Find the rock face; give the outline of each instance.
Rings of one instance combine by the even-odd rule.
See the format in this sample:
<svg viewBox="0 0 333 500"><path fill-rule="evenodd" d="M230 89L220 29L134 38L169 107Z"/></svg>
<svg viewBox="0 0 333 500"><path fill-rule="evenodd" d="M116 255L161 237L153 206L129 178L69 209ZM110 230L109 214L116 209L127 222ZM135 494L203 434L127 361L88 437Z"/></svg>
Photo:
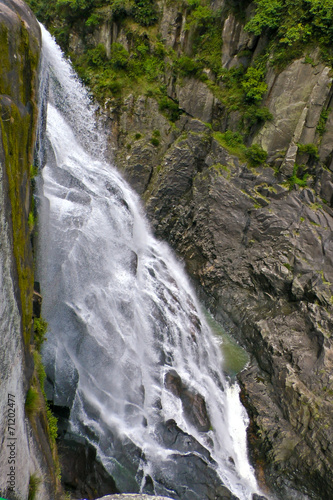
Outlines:
<svg viewBox="0 0 333 500"><path fill-rule="evenodd" d="M137 84L125 95L108 98L101 113L111 133L110 148L116 164L144 200L150 220L157 235L168 241L183 259L203 301L252 354L252 365L240 375L243 399L251 418L249 437L252 457L260 484L274 492L275 498L318 499L333 497L333 450L332 446L333 396L332 318L333 310L333 173L333 122L331 76L330 70L315 51L306 58L300 57L278 72L267 62L265 81L267 88L262 101L272 116L264 123L255 120L255 109L249 105L249 116L235 105L238 94L231 92L233 73L219 79L217 72L205 67L199 79L196 67L187 66L187 73L176 72L167 64L158 79L170 102L179 105L177 119L169 120L154 92L138 90ZM160 0L158 4L160 14L158 23L150 29L139 27L130 37L119 20L111 16L88 34L79 22L73 24L69 48L81 55L88 40L104 44L106 53L110 54L111 43L121 43L130 53L137 33L151 50L154 33L159 32L165 48L180 56L192 57L195 32L189 10L182 2ZM218 28L223 44L219 59L222 68L247 67L267 45L265 37L250 36L244 29L244 17L248 19L255 6L252 2L216 1L209 2L213 10L221 9ZM246 145L258 144L268 151L268 165L254 168L246 163L244 156L221 140L219 132L243 130L247 123ZM131 18L127 30L134 24Z"/></svg>
<svg viewBox="0 0 333 500"><path fill-rule="evenodd" d="M169 391L181 400L184 413L188 421L193 425L201 432L207 432L210 428L211 424L207 413L205 399L199 394L195 394L186 388L178 374L175 370L170 370L165 377L165 385Z"/></svg>
<svg viewBox="0 0 333 500"><path fill-rule="evenodd" d="M255 458L266 463L266 480L270 487L278 488L281 499L289 494L284 488L292 483L302 484L302 494L312 491L311 498L320 497L321 491L331 491L332 479L331 421L333 417L331 388L332 366L331 330L332 326L332 253L331 246L333 223L331 208L323 203L313 189L308 188L288 190L269 167L253 170L241 164L216 142L208 143L207 138L190 135L168 151L168 159L155 184L147 204L149 214L158 235L169 240L185 259L190 273L206 294L204 298L209 306L246 344L258 363L241 374L244 401L250 410L252 425L251 437ZM184 165L179 172L178 165Z"/></svg>
<svg viewBox="0 0 333 500"><path fill-rule="evenodd" d="M56 499L56 475L46 430L47 426L45 414L30 420L25 415L25 400L33 370L33 360L30 351L30 339L32 326L33 286L33 266L28 217L30 209L30 167L32 163L34 142L37 119L37 96L38 82L37 78L40 44L40 33L38 23L30 10L22 0L1 1L0 3L0 278L0 360L1 370L0 399L1 403L0 426L0 495L8 499L28 498L29 487L39 482L38 492L34 498Z"/></svg>

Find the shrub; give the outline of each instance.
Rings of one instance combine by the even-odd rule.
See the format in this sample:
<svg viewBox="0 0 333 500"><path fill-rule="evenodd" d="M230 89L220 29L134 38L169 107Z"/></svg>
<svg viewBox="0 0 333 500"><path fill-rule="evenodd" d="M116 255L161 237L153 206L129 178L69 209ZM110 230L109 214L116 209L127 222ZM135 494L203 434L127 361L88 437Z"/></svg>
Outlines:
<svg viewBox="0 0 333 500"><path fill-rule="evenodd" d="M40 350L43 343L46 339L45 335L46 335L48 324L43 318L34 318L34 341L37 351L41 351Z"/></svg>
<svg viewBox="0 0 333 500"><path fill-rule="evenodd" d="M246 157L248 161L251 166L258 166L266 162L267 158L267 152L260 147L260 146L256 144L252 144L247 150L245 154Z"/></svg>
<svg viewBox="0 0 333 500"><path fill-rule="evenodd" d="M308 154L312 160L313 159L318 160L319 158L318 150L317 146L312 143L304 144L297 143L298 148L298 152L301 153Z"/></svg>
<svg viewBox="0 0 333 500"><path fill-rule="evenodd" d="M124 18L131 15L133 11L134 5L134 1L132 0L113 0L111 7L111 11L113 16L113 19L119 21Z"/></svg>
<svg viewBox="0 0 333 500"><path fill-rule="evenodd" d="M159 101L159 110L165 113L172 122L174 122L178 120L182 112L179 107L178 102L174 101L166 96L163 96Z"/></svg>
<svg viewBox="0 0 333 500"><path fill-rule="evenodd" d="M273 119L273 115L272 114L267 107L263 106L264 107L258 107L257 105L253 104L247 106L244 113L244 118L246 126L250 128L255 125L257 124L261 124L265 122Z"/></svg>
<svg viewBox="0 0 333 500"><path fill-rule="evenodd" d="M54 414L53 416L52 410L49 408L48 404L46 404L46 408L48 424L49 428L49 435L51 442L51 444L55 444L56 440L58 436L58 428L57 423L58 421Z"/></svg>
<svg viewBox="0 0 333 500"><path fill-rule="evenodd" d="M324 110L326 109L323 109L320 115L320 116L316 130L321 137L324 133L326 129L326 123L329 115L330 109Z"/></svg>
<svg viewBox="0 0 333 500"><path fill-rule="evenodd" d="M185 76L194 76L196 75L202 70L203 66L197 61L187 56L182 56L177 60L175 61L174 66L176 70L180 75Z"/></svg>
<svg viewBox="0 0 333 500"><path fill-rule="evenodd" d="M249 67L246 73L242 82L242 86L245 93L245 99L250 102L257 102L261 101L263 96L267 89L267 85L264 80L265 76L264 70L260 68L253 67Z"/></svg>
<svg viewBox="0 0 333 500"><path fill-rule="evenodd" d="M275 43L275 49L280 46L278 58L274 62L282 64L284 58L286 64L290 58L296 57L302 52L302 48L306 44L310 43L314 45L318 45L323 49L331 50L333 39L333 0L256 0L256 10L254 15L245 27L246 30L259 36L263 31L269 31L271 40Z"/></svg>
<svg viewBox="0 0 333 500"><path fill-rule="evenodd" d="M235 147L241 144L243 144L243 139L242 135L238 132L232 132L231 130L227 130L224 134L222 134L225 141L227 145L231 147Z"/></svg>
<svg viewBox="0 0 333 500"><path fill-rule="evenodd" d="M156 147L158 147L160 143L160 142L156 137L152 137L150 141L152 145L153 144Z"/></svg>
<svg viewBox="0 0 333 500"><path fill-rule="evenodd" d="M106 53L106 50L103 44L98 44L96 47L87 51L87 60L89 65L95 67L104 67L105 65L108 61Z"/></svg>
<svg viewBox="0 0 333 500"><path fill-rule="evenodd" d="M111 46L111 55L112 65L117 69L124 69L127 67L129 59L129 54L127 50L119 43L113 43Z"/></svg>
<svg viewBox="0 0 333 500"><path fill-rule="evenodd" d="M288 186L289 190L292 190L295 185L297 185L301 187L306 187L307 185L307 180L309 176L309 174L305 173L301 178L299 177L298 176L299 165L295 164L293 170L293 175L287 179L286 184Z"/></svg>
<svg viewBox="0 0 333 500"><path fill-rule="evenodd" d="M134 0L133 10L133 14L134 20L143 26L150 26L156 23L158 18L156 7L154 0Z"/></svg>
<svg viewBox="0 0 333 500"><path fill-rule="evenodd" d="M249 21L245 27L245 30L253 33L256 35L260 35L265 28L275 29L278 28L283 9L283 3L279 0L256 0L256 6L257 4L256 12L253 18Z"/></svg>

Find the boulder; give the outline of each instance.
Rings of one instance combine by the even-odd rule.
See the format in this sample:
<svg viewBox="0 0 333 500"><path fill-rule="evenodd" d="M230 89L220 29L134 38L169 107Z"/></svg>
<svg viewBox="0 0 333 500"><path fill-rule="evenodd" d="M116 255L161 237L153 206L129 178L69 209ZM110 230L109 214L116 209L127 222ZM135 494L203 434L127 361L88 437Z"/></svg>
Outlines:
<svg viewBox="0 0 333 500"><path fill-rule="evenodd" d="M178 374L175 370L170 370L165 377L165 385L168 390L177 397L181 399L185 418L201 432L208 432L211 426L210 420L207 412L205 400L200 394L196 394L185 386Z"/></svg>

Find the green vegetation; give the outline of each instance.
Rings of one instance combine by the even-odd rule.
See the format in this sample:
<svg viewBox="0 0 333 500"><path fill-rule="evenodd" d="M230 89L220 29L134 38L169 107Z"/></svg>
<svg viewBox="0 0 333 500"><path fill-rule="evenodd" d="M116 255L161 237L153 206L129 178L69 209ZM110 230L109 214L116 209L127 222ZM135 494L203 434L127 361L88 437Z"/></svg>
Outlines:
<svg viewBox="0 0 333 500"><path fill-rule="evenodd" d="M322 53L326 58L332 59L333 25L333 0L255 0L256 8L255 14L247 24L245 29L252 33L259 35L265 32L272 41L271 47L274 53L273 63L277 66L285 66L291 59L301 56L306 46L320 46Z"/></svg>
<svg viewBox="0 0 333 500"><path fill-rule="evenodd" d="M265 76L265 71L263 67L249 67L245 74L242 82L242 86L244 90L245 94L245 100L249 102L249 103L260 102L263 96L267 89L267 85L264 80Z"/></svg>
<svg viewBox="0 0 333 500"><path fill-rule="evenodd" d="M260 105L267 86L265 82L266 60L262 58L257 60L255 65L246 69L242 66L229 70L222 68L221 58L223 17L221 11L211 8L209 0L173 0L187 13L185 28L190 39L192 54L179 54L166 45L155 25L159 17L157 3L152 0L63 0L50 0L47 8L42 0L28 0L38 18L47 25L65 51L70 55L75 67L83 81L89 86L97 100L102 104L111 98L116 106L122 102L122 98L130 93L138 93L156 98L160 109L171 122L176 122L182 112L179 108L178 103L167 95L166 82L166 74L172 73L181 83L184 78L193 77L204 81L229 112L238 111L240 115L239 129L247 136L255 126L271 118L269 111ZM108 51L103 44L93 46L94 32L102 21L115 21L126 36L126 43L113 43ZM84 51L79 55L69 52L69 38L72 28L79 33L84 45ZM248 51L249 60L252 54ZM209 71L213 78L209 78Z"/></svg>
<svg viewBox="0 0 333 500"><path fill-rule="evenodd" d="M26 211L26 198L29 194L29 184L32 155L26 152L33 152L34 133L37 116L37 110L33 94L33 89L37 78L38 60L38 54L32 52L29 42L28 32L22 23L21 34L16 43L16 52L20 54L20 63L16 63L17 78L20 84L13 92L12 86L15 79L2 78L0 84L0 93L7 95L17 95L21 102L21 106L13 101L9 105L3 104L2 115L0 122L0 133L6 160L6 171L8 182L8 191L10 200L13 232L13 248L17 271L22 315L23 333L26 345L29 346L31 327L33 283L33 268L30 241L30 225L32 221L31 216ZM9 50L0 50L0 65L4 72L10 72L13 63ZM8 29L3 24L0 29L0 44L4 47L8 47ZM21 114L21 109L29 103L32 108L31 114L26 112Z"/></svg>
<svg viewBox="0 0 333 500"><path fill-rule="evenodd" d="M265 163L267 159L267 152L260 147L259 145L255 144L253 144L246 150L245 155L247 159L250 166L255 167L260 165L265 164Z"/></svg>
<svg viewBox="0 0 333 500"><path fill-rule="evenodd" d="M302 177L298 177L298 173L301 168L302 167L296 164L295 164L293 168L293 172L292 176L287 179L285 183L289 190L292 190L295 185L297 185L301 187L305 187L307 186L307 182L309 175L307 172L303 173ZM303 166L302 166L303 169L305 167Z"/></svg>
<svg viewBox="0 0 333 500"><path fill-rule="evenodd" d="M41 483L41 478L36 475L37 474L33 474L30 476L29 483L28 500L35 500Z"/></svg>
<svg viewBox="0 0 333 500"><path fill-rule="evenodd" d="M26 414L30 417L32 417L36 412L40 410L41 406L40 398L38 390L34 387L33 386L29 388L26 396L25 407Z"/></svg>
<svg viewBox="0 0 333 500"><path fill-rule="evenodd" d="M159 100L159 110L163 112L170 120L170 121L174 122L178 120L182 112L180 109L177 101L173 100L166 96L162 96Z"/></svg>
<svg viewBox="0 0 333 500"><path fill-rule="evenodd" d="M153 144L155 147L159 146L160 142L156 137L152 137L150 141L152 145Z"/></svg>
<svg viewBox="0 0 333 500"><path fill-rule="evenodd" d="M35 349L33 354L34 358L35 370L31 389L27 392L37 393L39 402L41 398L37 389L36 388L39 381L40 390L44 400L46 414L48 425L48 433L51 445L54 450L58 432L57 425L57 419L53 414L49 406L44 388L44 384L46 377L45 370L42 361L40 350L43 343L46 339L45 337L48 325L46 321L42 318L34 318L34 339ZM28 398L32 398L30 394ZM40 408L38 406L35 410Z"/></svg>
<svg viewBox="0 0 333 500"><path fill-rule="evenodd" d="M246 147L243 141L243 136L238 132L233 132L228 129L225 133L217 132L213 132L213 137L224 147L232 154L237 156L242 161L247 161L251 167L256 167L262 164L265 164L267 157L267 152L258 145L254 144L249 147Z"/></svg>
<svg viewBox="0 0 333 500"><path fill-rule="evenodd" d="M331 109L323 109L321 112L320 116L316 130L318 132L319 136L322 136L324 133L326 129L326 123Z"/></svg>
<svg viewBox="0 0 333 500"><path fill-rule="evenodd" d="M312 143L302 144L299 143L297 144L298 148L298 152L302 154L308 154L312 160L317 160L319 159L318 150L317 146Z"/></svg>
<svg viewBox="0 0 333 500"><path fill-rule="evenodd" d="M40 352L41 348L42 345L45 340L47 340L45 336L47 331L48 324L47 323L44 319L40 317L41 318L34 318L34 344L37 351Z"/></svg>

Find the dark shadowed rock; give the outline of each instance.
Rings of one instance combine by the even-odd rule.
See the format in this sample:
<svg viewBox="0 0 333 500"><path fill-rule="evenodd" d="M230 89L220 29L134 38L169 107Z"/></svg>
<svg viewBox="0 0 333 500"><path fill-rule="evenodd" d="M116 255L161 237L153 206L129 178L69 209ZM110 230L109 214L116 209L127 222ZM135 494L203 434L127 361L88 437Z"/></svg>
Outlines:
<svg viewBox="0 0 333 500"><path fill-rule="evenodd" d="M223 484L216 472L214 462L210 455L209 451L205 448L192 436L184 432L179 428L174 420L170 420L163 424L159 425L156 432L162 443L165 448L179 452L158 463L154 464L154 476L158 484L155 484L155 493L165 495L169 493L170 498L189 500L200 500L204 499L211 500L237 500L237 497L232 494Z"/></svg>
<svg viewBox="0 0 333 500"><path fill-rule="evenodd" d="M88 443L86 439L67 433L65 438L60 441L58 445L58 451L60 456L62 473L62 482L66 490L70 492L72 498L93 498L107 494L118 492L114 481L104 468L102 464L96 459L96 451L94 447Z"/></svg>
<svg viewBox="0 0 333 500"><path fill-rule="evenodd" d="M184 386L181 379L175 370L170 370L165 377L165 387L177 397L181 399L183 407L184 414L187 420L201 432L207 432L211 426L210 420L208 415L204 398L199 394L193 392Z"/></svg>

